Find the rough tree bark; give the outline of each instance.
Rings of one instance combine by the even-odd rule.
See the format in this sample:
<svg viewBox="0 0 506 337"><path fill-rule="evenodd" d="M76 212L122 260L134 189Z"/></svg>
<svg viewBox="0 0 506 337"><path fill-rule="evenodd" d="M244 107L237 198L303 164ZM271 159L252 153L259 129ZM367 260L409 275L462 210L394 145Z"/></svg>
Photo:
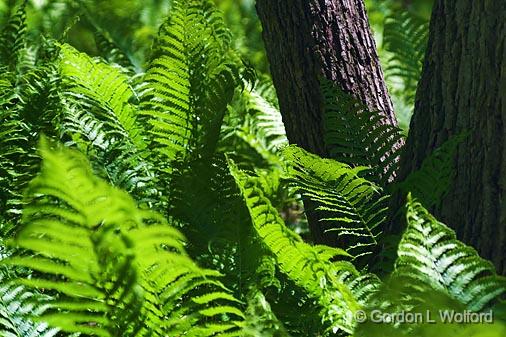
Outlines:
<svg viewBox="0 0 506 337"><path fill-rule="evenodd" d="M420 166L424 158L451 136L464 131L472 132L459 148L456 160L456 178L451 189L441 205L432 210L439 219L456 229L459 239L476 247L482 256L493 261L499 272L506 273L506 1L475 0L471 1L438 0L435 5L431 22L428 51L417 95L414 114L404 154L401 158L401 179Z"/></svg>
<svg viewBox="0 0 506 337"><path fill-rule="evenodd" d="M346 92L350 93L363 102L372 110L377 110L384 115L386 123L397 124L380 65L375 44L368 21L363 0L257 0L257 11L263 27L263 34L274 84L276 88L283 120L289 141L323 157L328 156L324 143L323 110L323 99L320 89L319 78L323 76L337 84ZM336 244L323 235L323 229L319 227L318 220L309 210L307 214L313 239L319 243ZM306 209L310 210L311 206L306 203Z"/></svg>

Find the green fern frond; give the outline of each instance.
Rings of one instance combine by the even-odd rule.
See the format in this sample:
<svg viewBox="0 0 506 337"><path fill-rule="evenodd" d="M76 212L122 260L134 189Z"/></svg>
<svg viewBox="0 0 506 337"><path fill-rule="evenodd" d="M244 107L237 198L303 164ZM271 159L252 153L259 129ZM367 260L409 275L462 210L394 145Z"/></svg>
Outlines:
<svg viewBox="0 0 506 337"><path fill-rule="evenodd" d="M367 317L372 318L373 312L379 313L385 317L394 317L395 322L384 322L380 324L371 320L357 326L354 333L356 337L377 335L386 336L433 336L441 334L456 336L485 336L501 337L506 330L506 323L501 321L499 307L495 306L506 295L506 278L497 275L491 263L479 257L474 249L457 240L454 231L438 221L420 204L408 197L407 214L408 227L402 238L398 250L398 257L393 274L369 300L367 307ZM484 321L479 324L461 323L449 321L449 317L467 312L487 314L492 321ZM408 314L418 318L413 321L402 321Z"/></svg>
<svg viewBox="0 0 506 337"><path fill-rule="evenodd" d="M185 253L183 236L159 215L138 209L133 200L124 192L110 186L93 176L90 166L79 153L67 150L53 151L42 145L43 164L41 173L30 185L27 195L30 202L23 214L23 227L15 241L16 246L26 251L9 258L3 263L25 267L38 272L31 277L19 280L19 284L44 290L54 295L46 303L49 308L41 315L40 320L68 332L79 332L96 336L158 336L186 334L192 336L239 335L241 322L244 316L237 306L237 302L217 279L220 273L199 268Z"/></svg>
<svg viewBox="0 0 506 337"><path fill-rule="evenodd" d="M174 167L175 171L170 188L172 192L170 202L172 215L191 225L188 229L194 233L187 232L186 235L195 240L191 240L194 244L203 239L206 248L209 240L221 238L228 238L235 243L240 239L240 232L245 228L239 227L241 222L247 222L249 218L247 211L239 196L239 192L233 178L230 174L225 157L219 154L210 160L196 160L189 162L182 162ZM206 232L206 236L199 239L203 232ZM217 203L224 207L216 207Z"/></svg>
<svg viewBox="0 0 506 337"><path fill-rule="evenodd" d="M410 192L424 207L429 209L441 203L444 197L449 190L453 181L455 174L455 157L458 147L464 140L468 134L463 134L452 137L431 153L423 162L419 170L413 172L403 181L392 186L393 190L398 188L406 195Z"/></svg>
<svg viewBox="0 0 506 337"><path fill-rule="evenodd" d="M229 169L224 155L218 153L211 160L205 159L181 162L174 165L170 188L171 192L169 214L181 224L181 230L189 240L188 252L203 266L217 270L224 274L224 280L229 288L236 291L236 296L242 299L246 294L242 293L239 289L247 289L253 286L261 290L268 287L276 288L279 283L275 276L270 255L260 244L252 228L249 213L243 201L239 190Z"/></svg>
<svg viewBox="0 0 506 337"><path fill-rule="evenodd" d="M22 197L22 190L31 178L31 174L34 170L33 167L38 159L30 152L31 146L30 142L27 140L30 130L29 126L18 119L18 115L10 113L6 111L0 111L0 115L2 122L0 129L0 186L2 190L0 201L2 216L5 220L11 217L10 213L19 214Z"/></svg>
<svg viewBox="0 0 506 337"><path fill-rule="evenodd" d="M493 266L490 262L480 258L474 249L457 240L454 231L438 221L418 202L408 199L407 217L408 227L399 245L398 256L395 267L394 275L405 279L408 284L414 287L421 284L426 284L435 290L446 294L456 301L462 303L468 309L474 311L480 311L506 294L506 278L497 275Z"/></svg>
<svg viewBox="0 0 506 337"><path fill-rule="evenodd" d="M398 162L402 137L401 130L385 122L381 114L369 111L367 107L362 103L340 89L335 84L323 78L322 89L325 101L325 111L324 122L325 132L324 137L326 146L332 159L353 166L367 166L371 168L371 174L367 177L384 187L393 180L398 169Z"/></svg>
<svg viewBox="0 0 506 337"><path fill-rule="evenodd" d="M288 144L285 129L282 121L281 114L276 104L272 102L261 94L262 88L249 90L244 90L236 98L230 108L230 112L227 116L227 120L224 124L221 147L228 152L233 153L234 159L238 164L247 163L255 164L256 167L273 166L281 166L280 158L277 154L281 148Z"/></svg>
<svg viewBox="0 0 506 337"><path fill-rule="evenodd" d="M353 167L328 159L323 159L295 146L291 146L284 149L283 154L288 164L287 176L295 187L315 208L320 220L320 225L330 236L334 231L337 235L336 240L337 246L345 249L350 254L356 258L372 253L378 244L383 228L388 216L388 196L383 193L381 188L362 177L368 168L363 167Z"/></svg>
<svg viewBox="0 0 506 337"><path fill-rule="evenodd" d="M61 60L60 71L65 79L66 87L65 95L73 104L95 113L97 119L102 120L110 129L128 139L141 151L145 146L141 131L137 122L137 110L130 102L135 94L129 85L127 76L119 69L94 59L83 53L79 52L68 44L61 44L60 49Z"/></svg>
<svg viewBox="0 0 506 337"><path fill-rule="evenodd" d="M0 336L7 337L24 337L28 336L41 337L52 337L57 335L59 330L55 328L51 328L45 323L37 323L31 320L29 317L41 315L47 309L47 305L41 304L42 295L37 295L28 291L22 286L16 285L0 284Z"/></svg>
<svg viewBox="0 0 506 337"><path fill-rule="evenodd" d="M154 205L160 202L160 192L155 188L154 169L151 163L146 160L144 152L147 148L144 138L144 132L137 116L137 107L132 103L135 93L129 84L129 80L122 70L90 57L85 54L79 52L69 45L63 44L60 48L60 72L63 79L64 90L61 94L64 100L64 120L61 126L64 136L70 136L72 140L92 161L97 172L108 178L110 182L130 192L141 202L146 202Z"/></svg>
<svg viewBox="0 0 506 337"><path fill-rule="evenodd" d="M10 8L11 14L9 19L2 31L0 37L0 62L5 66L9 67L10 70L14 71L16 67L21 51L26 48L26 10L27 0L21 0L16 8Z"/></svg>
<svg viewBox="0 0 506 337"><path fill-rule="evenodd" d="M47 82L37 78L38 72L33 71L27 75L22 55L27 54L26 43L26 7L27 1L10 1L9 18L0 35L0 83L1 87L0 100L0 173L0 219L10 222L19 215L22 202L22 190L31 178L36 169L37 160L34 149L33 134L37 131L45 129L41 125L45 119L46 114L37 111L37 117L31 114L33 108L40 109L47 107L35 99L36 106L32 106L35 98L42 97L42 90L37 90L46 87ZM9 226L12 230L14 226Z"/></svg>
<svg viewBox="0 0 506 337"><path fill-rule="evenodd" d="M110 63L114 63L120 65L125 71L129 73L134 73L135 67L129 57L112 39L108 34L97 27L95 27L95 40L97 49L102 57Z"/></svg>
<svg viewBox="0 0 506 337"><path fill-rule="evenodd" d="M212 156L216 147L221 126L227 106L231 99L237 82L237 71L235 65L230 62L230 51L226 38L226 29L209 1L173 1L170 17L160 30L145 78L146 84L146 93L142 99L141 108L152 126L151 130L156 148L171 161L178 157L185 158L189 156Z"/></svg>
<svg viewBox="0 0 506 337"><path fill-rule="evenodd" d="M0 196L0 208L3 216L9 219L17 218L22 206L22 191L36 173L39 160L36 151L38 135L44 133L51 137L55 135L55 124L59 101L57 93L58 80L52 63L41 60L39 66L28 69L22 74L5 73L2 77L5 89L0 98L0 146L0 186L3 192Z"/></svg>
<svg viewBox="0 0 506 337"><path fill-rule="evenodd" d="M253 118L249 122L250 127L254 130L255 133L265 140L267 150L274 152L288 144L288 141L281 114L278 108L261 96L260 93L254 90L249 95L249 104L248 109Z"/></svg>
<svg viewBox="0 0 506 337"><path fill-rule="evenodd" d="M414 15L407 11L395 11L392 15L388 16L385 20L383 36L383 45L384 49L391 53L385 72L386 77L394 79L397 78L403 82L403 87L400 95L404 97L408 106L414 106L414 100L417 87L421 74L422 68L428 37L428 22Z"/></svg>
<svg viewBox="0 0 506 337"><path fill-rule="evenodd" d="M273 208L270 202L265 196L256 179L240 171L231 163L231 171L235 178L250 212L251 218L256 231L270 251L274 254L282 271L296 284L307 292L321 307L321 314L324 330L331 331L341 330L347 332L351 332L354 325L352 314L361 307L362 300L377 288L379 281L374 277L363 279L360 285L354 285L353 288L357 294L361 294L362 298L357 298L348 285L361 277L352 264L344 261L335 262L329 261L329 256L349 256L345 251L334 248L331 254L327 254L331 248L314 247L307 244L296 234L286 227L277 210ZM356 291L359 289L368 289L365 291Z"/></svg>

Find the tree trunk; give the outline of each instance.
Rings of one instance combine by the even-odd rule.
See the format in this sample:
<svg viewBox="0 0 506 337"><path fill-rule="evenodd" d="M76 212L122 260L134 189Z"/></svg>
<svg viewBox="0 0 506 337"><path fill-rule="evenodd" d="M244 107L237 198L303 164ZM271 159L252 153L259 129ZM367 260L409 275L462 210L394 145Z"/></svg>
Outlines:
<svg viewBox="0 0 506 337"><path fill-rule="evenodd" d="M385 116L385 123L397 124L380 65L374 40L370 30L363 0L257 0L257 11L263 27L263 34L274 84L276 88L283 120L289 141L323 157L329 156L324 144L323 107L323 97L320 90L319 78L323 76L337 84L341 89L363 102L373 111L378 111ZM307 214L313 238L317 243L336 244L323 236L323 229L319 227L318 220L309 210ZM306 203L306 209L310 210L311 206Z"/></svg>
<svg viewBox="0 0 506 337"><path fill-rule="evenodd" d="M419 168L424 158L451 136L468 130L471 134L459 148L456 160L456 177L452 187L442 204L432 210L439 219L456 229L459 239L476 247L482 257L492 260L499 272L506 273L506 1L496 1L476 0L470 1L438 0L434 8L430 29L429 44L421 80L418 89L414 113L404 155L401 160L401 179Z"/></svg>

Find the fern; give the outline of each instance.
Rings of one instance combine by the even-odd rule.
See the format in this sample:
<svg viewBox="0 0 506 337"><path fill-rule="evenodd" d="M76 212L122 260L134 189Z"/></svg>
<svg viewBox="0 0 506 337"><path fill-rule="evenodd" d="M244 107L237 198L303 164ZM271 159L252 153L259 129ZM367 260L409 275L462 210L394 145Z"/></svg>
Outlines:
<svg viewBox="0 0 506 337"><path fill-rule="evenodd" d="M59 330L54 328L50 328L46 323L37 323L29 318L33 316L38 316L44 313L47 308L47 306L40 303L42 297L26 290L23 286L10 285L6 284L0 284L0 335L6 337L23 337L27 336L50 337L56 336Z"/></svg>
<svg viewBox="0 0 506 337"><path fill-rule="evenodd" d="M3 192L0 196L0 204L3 215L7 219L11 220L17 217L22 206L22 191L36 172L39 160L36 154L36 147L38 134L43 133L52 136L56 133L55 126L59 100L57 95L58 81L53 64L42 56L37 55L38 64L26 69L23 73L4 73L1 80L4 91L0 97L0 118L3 122L0 126L0 186ZM50 53L50 50L44 49L44 52Z"/></svg>
<svg viewBox="0 0 506 337"><path fill-rule="evenodd" d="M370 321L357 327L354 336L369 336L373 334L403 336L431 336L437 333L450 333L456 336L501 336L506 330L506 325L497 318L494 324L451 324L443 321L440 315L442 311L463 313L466 309L475 312L487 312L506 295L506 278L497 275L492 264L480 258L474 249L457 240L454 231L438 221L418 202L408 198L407 217L408 226L399 245L395 269L389 280L385 282L379 291L371 297L367 307L369 311L378 310L383 313L419 313L426 319L429 311L435 324L429 324L425 321L420 321L409 324L405 322L375 324Z"/></svg>
<svg viewBox="0 0 506 337"><path fill-rule="evenodd" d="M360 308L360 303L366 300L371 293L376 289L378 282L374 277L360 276L351 263L345 262L331 262L332 258L338 256L348 256L343 250L324 246L311 246L306 243L296 234L286 227L278 212L274 209L259 187L257 180L240 171L231 163L231 171L237 181L249 210L255 230L268 248L276 257L282 271L321 305L321 314L324 325L324 330L352 332L354 322L351 314ZM355 299L354 294L360 295Z"/></svg>
<svg viewBox="0 0 506 337"><path fill-rule="evenodd" d="M70 99L72 104L79 105L83 108L96 113L96 118L103 121L111 131L124 138L128 139L139 149L143 149L145 146L140 129L136 120L136 108L129 103L134 94L128 83L128 79L119 69L92 59L85 54L79 52L67 44L62 44L60 48L61 62L60 71L68 80L65 94Z"/></svg>
<svg viewBox="0 0 506 337"><path fill-rule="evenodd" d="M106 32L95 26L95 40L97 48L101 56L110 63L115 63L119 65L129 73L134 73L135 67L127 54L115 42Z"/></svg>
<svg viewBox="0 0 506 337"><path fill-rule="evenodd" d="M171 193L169 214L180 223L181 230L189 240L188 251L201 265L220 271L224 276L227 284L241 300L248 301L242 290L253 287L261 291L268 288L279 288L279 283L275 274L276 268L268 252L260 245L258 237L254 233L248 211L244 204L237 186L233 177L230 173L225 157L221 154L217 154L209 161L205 159L181 162L173 167L174 171L170 187ZM217 203L222 206L216 208Z"/></svg>
<svg viewBox="0 0 506 337"><path fill-rule="evenodd" d="M32 255L22 253L7 259L5 263L26 267L39 272L36 276L20 280L20 284L49 291L56 296L47 303L51 308L42 315L41 320L69 332L80 332L97 336L120 336L175 335L185 332L190 336L209 336L228 331L232 335L233 330L238 331L242 314L234 305L235 301L216 278L219 274L213 271L200 269L187 256L184 251L183 237L159 215L139 210L127 194L110 186L93 176L89 166L80 154L66 150L51 151L42 145L43 166L41 174L30 185L28 193L31 204L25 209L23 219L24 227L15 240L16 246L24 249ZM231 319L220 324L218 318L224 314Z"/></svg>
<svg viewBox="0 0 506 337"><path fill-rule="evenodd" d="M170 17L161 27L150 64L145 77L146 89L141 106L152 127L152 133L157 149L171 161L177 158L208 156L212 155L216 147L227 104L231 100L236 82L236 73L229 57L227 31L209 1L174 1Z"/></svg>
<svg viewBox="0 0 506 337"><path fill-rule="evenodd" d="M69 135L76 144L93 159L94 166L115 185L127 190L136 196L139 201L157 204L160 193L154 186L154 170L151 163L146 160L144 152L147 147L145 140L144 131L139 124L137 116L137 107L131 102L136 94L129 85L129 78L118 68L93 59L86 55L77 51L69 45L63 44L60 48L60 72L63 79L64 89L61 94L64 100L64 121L62 127L63 136Z"/></svg>
<svg viewBox="0 0 506 337"><path fill-rule="evenodd" d="M0 132L0 143L1 147L0 158L0 185L3 192L0 198L0 203L2 211L2 216L6 219L13 215L18 214L20 210L21 200L22 199L21 192L23 188L30 179L30 173L34 171L32 166L36 163L36 159L30 152L30 142L26 140L30 130L28 125L19 121L17 114L3 111L0 114L2 121Z"/></svg>
<svg viewBox="0 0 506 337"><path fill-rule="evenodd" d="M412 108L414 105L414 100L418 82L420 78L428 37L428 22L414 15L407 11L395 11L392 15L388 16L385 20L383 36L383 45L384 49L391 53L385 72L386 76L393 79L397 78L401 80L403 84L401 96L405 98L406 104Z"/></svg>
<svg viewBox="0 0 506 337"><path fill-rule="evenodd" d="M0 335L9 337L44 336L222 336L267 337L352 335L417 336L440 333L468 336L485 332L505 335L502 323L485 328L433 326L374 326L372 332L353 318L357 310L414 311L444 308L484 311L504 307L506 281L472 249L459 242L452 231L434 219L418 202L408 201L408 227L400 244L394 272L385 282L364 270L383 268L372 264L379 247L386 246L388 237L382 234L388 216L386 191L412 192L427 208L439 204L452 181L453 156L463 136L457 136L428 157L420 169L401 183L391 184L396 176L401 139L400 129L387 125L378 114L325 81L322 86L325 103L325 142L332 159L322 159L293 146L289 148L272 84L252 85L255 73L232 48L232 37L212 0L172 0L169 17L160 29L144 74L139 57L145 51L126 47L106 22L96 23L89 3L60 0L40 3L41 30L62 37L58 42L43 37L32 42L41 32L26 26L26 1L9 1L8 21L0 36L0 237ZM384 47L392 53L392 65L386 73L401 83L411 101L419 74L425 39L421 23L405 14L387 19ZM300 202L301 197L309 201L307 209L317 213L321 225L339 248L308 244L290 228L287 202ZM95 34L96 51L104 58L92 57L63 42L82 30ZM148 36L158 15L152 8L169 8L169 4L154 4L136 19L150 23L134 35ZM41 135L63 141L71 150L43 143L38 154L36 145ZM32 180L41 164L40 174ZM303 221L299 213L294 221Z"/></svg>
<svg viewBox="0 0 506 337"><path fill-rule="evenodd" d="M266 167L282 166L278 155L279 149L287 145L288 141L280 113L276 103L270 100L263 92L269 90L269 85L264 84L250 91L243 90L231 106L229 114L224 126L221 146L224 150L233 154L235 160L238 164L247 163L255 164L256 167Z"/></svg>
<svg viewBox="0 0 506 337"><path fill-rule="evenodd" d="M344 248L350 254L356 258L372 253L379 244L381 233L388 216L387 195L383 194L381 188L361 177L367 169L363 167L352 168L347 165L327 159L322 159L295 146L291 146L284 149L283 154L289 164L287 174L296 188L314 207L320 221L320 226L328 233L337 232L336 245Z"/></svg>
<svg viewBox="0 0 506 337"><path fill-rule="evenodd" d="M425 207L429 209L440 204L453 183L453 179L455 175L455 168L454 162L458 147L467 136L466 134L462 134L453 137L448 140L426 157L419 170L413 172L403 181L392 186L395 189L400 189L406 196L409 192Z"/></svg>
<svg viewBox="0 0 506 337"><path fill-rule="evenodd" d="M0 62L10 70L15 71L19 60L22 56L23 52L26 48L26 13L25 9L27 4L27 0L22 0L16 8L10 8L11 14L9 19L1 33L0 40Z"/></svg>
<svg viewBox="0 0 506 337"><path fill-rule="evenodd" d="M417 202L409 200L407 214L408 227L400 243L398 253L399 257L396 263L395 274L404 277L411 285L428 284L435 290L446 293L455 300L460 302L470 310L478 311L483 309L506 292L506 278L497 275L492 264L480 258L474 249L465 245L456 239L454 231L438 221L432 216Z"/></svg>
<svg viewBox="0 0 506 337"><path fill-rule="evenodd" d="M16 87L21 76L16 69L18 65L20 51L26 48L26 15L25 11L26 1L23 1L17 8L9 7L9 18L2 30L0 37L0 69L2 73L0 77L1 90L0 99L0 118L1 122L0 129L0 187L2 191L0 198L0 206L2 217L7 218L7 212L19 213L20 192L24 183L28 180L27 174L33 161L28 159L30 145L27 139L30 132L30 126L23 122L18 107L22 97ZM24 160L19 160L20 156Z"/></svg>
<svg viewBox="0 0 506 337"><path fill-rule="evenodd" d="M332 159L354 166L368 166L372 168L369 178L381 186L385 186L395 178L398 167L398 162L402 137L400 129L384 122L381 114L369 111L362 103L342 91L330 81L323 79L322 90L325 100L325 108L324 125L325 129L324 140Z"/></svg>

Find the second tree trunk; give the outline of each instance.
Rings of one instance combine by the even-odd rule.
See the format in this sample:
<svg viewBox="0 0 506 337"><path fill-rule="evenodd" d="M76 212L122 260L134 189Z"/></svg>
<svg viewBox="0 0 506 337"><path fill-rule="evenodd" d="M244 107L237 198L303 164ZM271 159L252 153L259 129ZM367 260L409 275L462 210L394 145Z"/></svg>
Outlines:
<svg viewBox="0 0 506 337"><path fill-rule="evenodd" d="M424 159L436 148L452 136L465 132L470 134L460 147L456 159L456 174L454 183L441 205L432 210L438 219L456 229L459 239L475 246L483 257L493 261L499 272L506 273L506 64L506 1L494 1L476 0L470 1L438 0L433 11L428 51L417 95L415 110L404 155L401 161L401 173L402 177L419 168Z"/></svg>

